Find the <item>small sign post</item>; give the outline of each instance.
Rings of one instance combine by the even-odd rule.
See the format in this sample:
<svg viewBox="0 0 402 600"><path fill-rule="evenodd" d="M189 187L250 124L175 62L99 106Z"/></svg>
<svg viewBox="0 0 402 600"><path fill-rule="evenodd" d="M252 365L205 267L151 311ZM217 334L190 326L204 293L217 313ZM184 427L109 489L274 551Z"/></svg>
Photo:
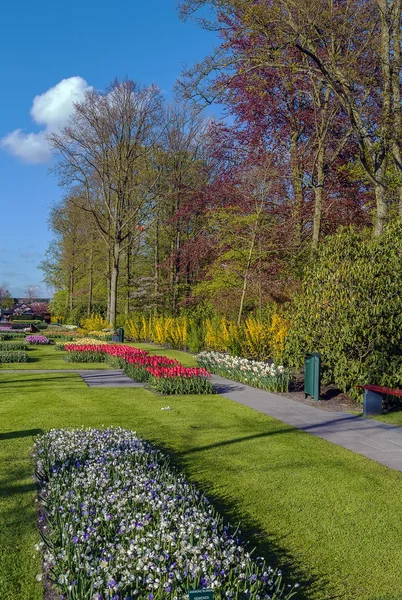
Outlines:
<svg viewBox="0 0 402 600"><path fill-rule="evenodd" d="M201 589L199 590L195 590L189 591L189 600L213 600L213 591L210 589Z"/></svg>

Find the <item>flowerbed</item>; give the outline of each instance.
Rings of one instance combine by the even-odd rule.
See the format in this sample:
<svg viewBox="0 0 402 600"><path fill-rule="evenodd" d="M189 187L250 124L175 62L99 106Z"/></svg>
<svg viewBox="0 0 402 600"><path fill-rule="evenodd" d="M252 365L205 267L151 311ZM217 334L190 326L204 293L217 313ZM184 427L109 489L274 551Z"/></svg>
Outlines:
<svg viewBox="0 0 402 600"><path fill-rule="evenodd" d="M8 332L0 333L0 341L4 341L18 339L25 338L26 334L23 332L16 332L13 330L12 332Z"/></svg>
<svg viewBox="0 0 402 600"><path fill-rule="evenodd" d="M147 351L121 344L92 343L90 344L64 344L67 352L66 358L67 362L103 362L107 361L110 365L124 369L125 373L135 381L147 382L157 391L164 394L208 394L213 392L212 385L209 379L211 374L205 369L183 367L177 360L162 356L150 356Z"/></svg>
<svg viewBox="0 0 402 600"><path fill-rule="evenodd" d="M28 354L23 351L0 351L0 363L24 363L29 361Z"/></svg>
<svg viewBox="0 0 402 600"><path fill-rule="evenodd" d="M149 384L158 392L165 395L174 394L213 394L213 387L209 378L210 376L209 372L203 368L189 368L178 366L173 368L159 367L155 368L149 367L147 369L149 376Z"/></svg>
<svg viewBox="0 0 402 600"><path fill-rule="evenodd" d="M203 352L195 356L199 365L218 375L272 392L284 392L288 390L289 380L289 371L282 366L255 361L216 352Z"/></svg>
<svg viewBox="0 0 402 600"><path fill-rule="evenodd" d="M70 338L70 340L63 342L56 342L56 350L66 350L68 346L72 345L77 346L85 346L89 345L92 346L96 346L105 345L107 342L100 340L87 337L79 339Z"/></svg>
<svg viewBox="0 0 402 600"><path fill-rule="evenodd" d="M17 351L19 350L26 351L28 348L27 344L22 341L16 341L0 342L0 351Z"/></svg>
<svg viewBox="0 0 402 600"><path fill-rule="evenodd" d="M280 573L267 566L262 558L253 559L239 538L239 531L230 528L198 490L170 467L167 457L130 431L114 428L104 430L86 429L72 430L53 430L37 439L35 446L38 480L41 487L40 501L43 542L36 547L43 552L44 564L54 582L67 600L144 599L187 599L189 590L208 587L214 589L214 599L289 599L295 595L294 589L285 588Z"/></svg>
<svg viewBox="0 0 402 600"><path fill-rule="evenodd" d="M45 336L39 335L30 335L25 338L25 340L28 344L35 345L41 345L52 344L52 341Z"/></svg>

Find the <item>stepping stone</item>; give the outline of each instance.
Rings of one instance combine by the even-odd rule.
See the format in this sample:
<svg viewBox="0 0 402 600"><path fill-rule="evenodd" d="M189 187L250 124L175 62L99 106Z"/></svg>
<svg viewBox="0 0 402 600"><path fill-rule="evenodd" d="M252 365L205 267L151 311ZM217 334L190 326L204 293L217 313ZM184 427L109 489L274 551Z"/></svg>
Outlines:
<svg viewBox="0 0 402 600"><path fill-rule="evenodd" d="M135 382L130 378L121 370L98 370L94 371L75 371L81 376L83 380L89 387L100 388L142 388L146 384Z"/></svg>

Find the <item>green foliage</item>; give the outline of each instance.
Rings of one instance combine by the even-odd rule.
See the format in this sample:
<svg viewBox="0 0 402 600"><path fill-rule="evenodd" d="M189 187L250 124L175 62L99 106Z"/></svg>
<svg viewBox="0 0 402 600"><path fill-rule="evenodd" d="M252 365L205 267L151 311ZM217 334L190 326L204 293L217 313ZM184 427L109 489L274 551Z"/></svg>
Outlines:
<svg viewBox="0 0 402 600"><path fill-rule="evenodd" d="M63 290L57 290L53 296L50 302L50 308L52 315L65 315L67 306L67 291Z"/></svg>
<svg viewBox="0 0 402 600"><path fill-rule="evenodd" d="M33 324L36 326L44 323L42 322L44 321L37 319L28 319L27 320L26 315L13 315L11 318L11 322L18 322L18 324ZM44 327L47 327L46 323Z"/></svg>
<svg viewBox="0 0 402 600"><path fill-rule="evenodd" d="M290 366L302 367L305 352L316 351L322 354L324 373L325 378L334 382L355 397L361 396L356 385L368 383L398 387L402 385L402 255L401 220L388 225L384 234L378 238L372 238L366 233L361 234L351 229L345 229L327 239L311 262L305 273L302 290L295 298L290 313L290 332L286 340L285 359Z"/></svg>
<svg viewBox="0 0 402 600"><path fill-rule="evenodd" d="M3 298L3 299L0 303L0 308L5 309L3 310L8 310L12 308L14 304L14 299L10 297L5 297L7 298Z"/></svg>
<svg viewBox="0 0 402 600"><path fill-rule="evenodd" d="M138 364L133 364L123 361L121 362L125 363L122 366L126 375L132 379L137 382L148 382L150 375L146 368L147 367L142 366ZM109 358L108 361L109 363Z"/></svg>
<svg viewBox="0 0 402 600"><path fill-rule="evenodd" d="M2 341L6 341L16 339L23 338L27 337L25 332L6 332L0 334L0 342Z"/></svg>
<svg viewBox="0 0 402 600"><path fill-rule="evenodd" d="M156 377L150 374L149 381L150 386L157 392L164 395L191 394L214 394L213 386L210 380L202 377L176 377L172 378Z"/></svg>
<svg viewBox="0 0 402 600"><path fill-rule="evenodd" d="M101 352L83 351L71 351L64 356L64 360L67 362L88 363L105 362L105 354Z"/></svg>
<svg viewBox="0 0 402 600"><path fill-rule="evenodd" d="M27 343L16 341L12 341L6 342L8 341L6 341L0 342L0 351L13 351L20 350L27 351L28 347Z"/></svg>
<svg viewBox="0 0 402 600"><path fill-rule="evenodd" d="M0 351L0 363L23 363L28 362L29 358L27 353L22 351Z"/></svg>
<svg viewBox="0 0 402 600"><path fill-rule="evenodd" d="M194 318L189 320L187 336L187 345L191 353L198 353L204 348L205 340L205 331L204 322L200 319Z"/></svg>

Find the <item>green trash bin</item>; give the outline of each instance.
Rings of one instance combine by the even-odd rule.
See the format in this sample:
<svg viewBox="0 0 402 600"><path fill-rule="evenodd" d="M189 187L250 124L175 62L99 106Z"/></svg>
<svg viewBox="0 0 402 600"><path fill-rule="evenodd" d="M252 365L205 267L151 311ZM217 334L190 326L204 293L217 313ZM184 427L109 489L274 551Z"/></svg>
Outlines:
<svg viewBox="0 0 402 600"><path fill-rule="evenodd" d="M124 330L121 326L118 330L118 340L120 343L124 343Z"/></svg>
<svg viewBox="0 0 402 600"><path fill-rule="evenodd" d="M305 357L304 384L304 389L305 397L312 396L316 402L320 399L321 373L321 355L318 353L308 353Z"/></svg>

